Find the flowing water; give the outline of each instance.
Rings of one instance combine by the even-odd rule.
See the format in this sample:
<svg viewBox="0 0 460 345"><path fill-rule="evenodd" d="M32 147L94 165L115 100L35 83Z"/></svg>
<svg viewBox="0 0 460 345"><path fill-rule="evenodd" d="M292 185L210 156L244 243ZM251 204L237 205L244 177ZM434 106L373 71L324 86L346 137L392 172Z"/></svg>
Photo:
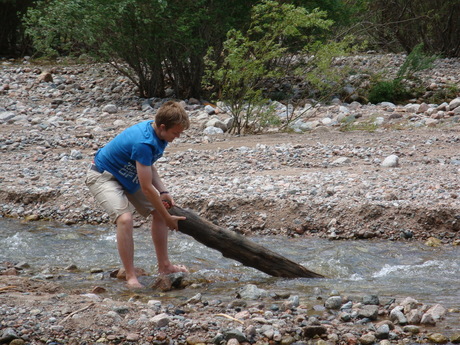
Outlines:
<svg viewBox="0 0 460 345"><path fill-rule="evenodd" d="M460 247L451 245L435 248L414 242L364 241L331 241L320 239L302 238L290 239L283 237L253 237L252 240L312 270L329 277L325 279L294 279L274 278L222 256L220 252L208 248L186 235L179 233L171 233L169 244L171 261L188 265L193 280L199 282L198 287L164 293L151 290L146 293L148 298L186 299L200 292L208 299L233 299L237 288L250 283L272 292L298 295L305 299L316 300L318 296L327 297L332 289L344 296L375 294L382 299L401 298L409 296L429 305L439 303L448 308L460 308ZM89 292L95 286L104 286L118 298L126 298L127 291L119 280L109 277L108 273L120 267L116 244L114 227L109 225L94 226L88 225L67 226L41 222L23 223L16 220L0 219L0 262L16 263L26 261L30 266L25 273L44 279L55 280L70 288L79 288ZM149 272L155 272L155 257L148 228L137 228L135 232L135 264ZM149 277L141 277L146 285L155 280L155 275ZM101 268L104 274L91 274L90 269ZM75 271L64 270L71 263L79 268Z"/></svg>

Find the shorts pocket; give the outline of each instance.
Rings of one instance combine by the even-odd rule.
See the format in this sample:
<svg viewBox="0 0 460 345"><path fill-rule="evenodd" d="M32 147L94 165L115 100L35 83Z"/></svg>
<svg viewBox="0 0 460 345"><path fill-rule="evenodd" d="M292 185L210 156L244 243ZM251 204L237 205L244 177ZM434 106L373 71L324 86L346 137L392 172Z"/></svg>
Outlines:
<svg viewBox="0 0 460 345"><path fill-rule="evenodd" d="M95 183L100 176L101 174L93 170L88 170L85 180L85 183L87 186L92 185Z"/></svg>

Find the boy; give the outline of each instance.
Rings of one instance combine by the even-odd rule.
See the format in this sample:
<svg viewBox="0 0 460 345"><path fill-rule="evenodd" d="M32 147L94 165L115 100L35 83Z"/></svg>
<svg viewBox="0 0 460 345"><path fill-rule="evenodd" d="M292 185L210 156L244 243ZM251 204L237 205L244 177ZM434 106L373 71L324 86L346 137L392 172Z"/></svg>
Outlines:
<svg viewBox="0 0 460 345"><path fill-rule="evenodd" d="M87 173L86 183L91 193L110 216L117 228L117 245L119 254L126 273L127 286L131 288L143 288L135 274L134 261L133 224L133 213L135 209L144 217L152 214L151 234L157 257L159 274L168 274L178 272L188 272L184 266L171 264L168 257L168 229L178 230L178 221L186 218L169 215L164 202L174 207L174 200L167 190L153 164L162 156L167 144L171 142L190 126L189 118L184 108L178 102L168 101L157 111L155 119L141 122L124 130L102 148L97 151L94 161Z"/></svg>

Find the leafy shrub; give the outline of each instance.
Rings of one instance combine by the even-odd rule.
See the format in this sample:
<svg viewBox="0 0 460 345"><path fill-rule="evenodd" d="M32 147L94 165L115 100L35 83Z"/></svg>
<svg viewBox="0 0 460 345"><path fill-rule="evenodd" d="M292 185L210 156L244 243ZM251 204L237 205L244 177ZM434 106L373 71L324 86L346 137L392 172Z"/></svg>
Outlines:
<svg viewBox="0 0 460 345"><path fill-rule="evenodd" d="M378 82L372 86L369 92L368 98L369 102L375 104L386 101L391 102L398 102L410 97L410 93L405 89L402 83L398 78L393 80L387 80Z"/></svg>
<svg viewBox="0 0 460 345"><path fill-rule="evenodd" d="M433 61L437 58L434 56L428 56L423 53L423 45L419 43L406 58L404 62L399 69L395 78L391 80L378 80L372 84L369 90L368 99L370 102L375 104L385 101L396 103L403 101L410 98L419 96L421 93L421 80L415 75L418 72L432 67Z"/></svg>
<svg viewBox="0 0 460 345"><path fill-rule="evenodd" d="M417 44L405 60L403 64L398 71L397 78L402 79L402 78L411 79L415 78L415 73L423 70L431 68L433 64L437 57L436 55L427 56L423 50L424 44Z"/></svg>
<svg viewBox="0 0 460 345"><path fill-rule="evenodd" d="M212 50L208 52L207 66L204 79L205 87L215 89L214 97L224 102L230 110L234 119L232 131L239 134L254 126L267 121L267 98L268 93L263 93L264 85L268 80L275 81L280 81L290 76L295 77L307 78L310 84L323 89L335 84L340 78L341 74L331 67L335 57L345 52L341 43L332 42L328 43L319 42L315 35L319 32L328 30L333 23L326 18L326 13L318 10L308 12L305 8L275 1L266 0L253 7L251 14L253 19L247 31L232 30L228 33L221 56L221 61L211 58L216 54ZM274 94L287 102L292 95L289 91L282 94Z"/></svg>
<svg viewBox="0 0 460 345"><path fill-rule="evenodd" d="M37 8L31 9L25 19L28 34L33 38L36 47L40 52L50 55L63 55L87 53L112 64L138 86L141 97L165 97L165 89L169 87L175 91L175 96L181 98L195 97L200 98L201 90L201 79L204 67L203 59L209 46L220 48L229 28L244 25L248 17L247 6L251 6L254 0L243 1L239 0L218 1L206 0L187 1L177 0L160 1L144 0L50 0L38 2Z"/></svg>

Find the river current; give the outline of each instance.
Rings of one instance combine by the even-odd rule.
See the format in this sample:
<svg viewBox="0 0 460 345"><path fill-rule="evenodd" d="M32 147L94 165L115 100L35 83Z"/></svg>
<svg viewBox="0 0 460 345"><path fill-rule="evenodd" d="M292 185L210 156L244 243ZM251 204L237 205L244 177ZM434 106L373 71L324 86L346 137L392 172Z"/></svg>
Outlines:
<svg viewBox="0 0 460 345"><path fill-rule="evenodd" d="M169 241L170 261L187 265L194 280L201 283L197 287L160 294L152 292L154 298L171 298L186 299L200 292L209 299L216 298L234 298L236 289L249 283L271 292L295 294L307 298L327 297L333 289L344 296L363 295L377 295L382 299L412 297L424 303L432 305L438 303L447 308L460 308L459 288L460 284L460 247L449 245L438 247L428 247L422 243L411 241L333 241L309 238L253 237L249 239L304 266L310 270L325 275L327 279L295 279L273 278L253 268L245 267L236 261L223 257L220 252L206 247L187 235L171 231ZM46 279L58 281L66 286L90 291L93 286L103 286L115 293L116 297L122 298L126 292L123 282L109 277L107 273L120 267L116 244L114 227L110 225L76 225L68 226L46 222L32 222L26 223L9 219L0 219L0 262L26 262L31 266L25 271L37 279ZM154 281L156 260L148 228L135 228L135 265L151 273L152 277L141 277L144 285ZM64 269L72 264L77 266L77 271L69 271ZM100 268L104 273L95 274L89 271Z"/></svg>

